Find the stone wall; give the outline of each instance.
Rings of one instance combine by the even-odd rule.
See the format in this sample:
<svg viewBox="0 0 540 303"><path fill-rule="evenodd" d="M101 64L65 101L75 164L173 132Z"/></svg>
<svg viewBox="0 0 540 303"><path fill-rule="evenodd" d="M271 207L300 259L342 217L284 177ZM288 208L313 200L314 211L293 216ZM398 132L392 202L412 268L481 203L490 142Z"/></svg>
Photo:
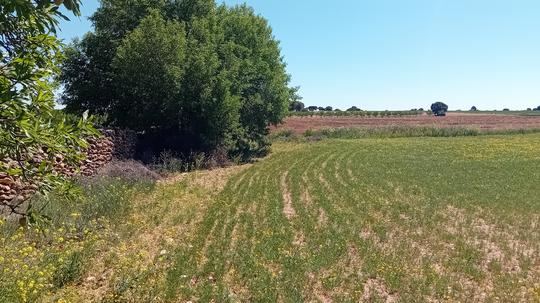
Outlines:
<svg viewBox="0 0 540 303"><path fill-rule="evenodd" d="M136 134L130 131L114 129L101 130L104 136L97 138L87 138L89 146L85 152L86 156L78 168L72 167L66 164L62 156L58 154L55 158L54 170L58 173L68 177L72 176L78 171L85 176L89 176L93 175L101 168L113 160L113 158L122 159L128 159L134 156L136 142ZM19 208L37 191L38 187L30 182L27 182L21 178L14 178L0 172L0 214L5 214L22 212ZM35 155L32 160L37 165L43 157L43 155ZM8 159L3 161L10 161Z"/></svg>

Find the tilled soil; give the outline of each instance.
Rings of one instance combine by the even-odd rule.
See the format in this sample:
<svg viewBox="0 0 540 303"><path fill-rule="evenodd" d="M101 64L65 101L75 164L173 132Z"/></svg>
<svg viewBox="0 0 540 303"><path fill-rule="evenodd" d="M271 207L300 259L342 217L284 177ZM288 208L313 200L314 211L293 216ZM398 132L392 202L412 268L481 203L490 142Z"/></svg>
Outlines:
<svg viewBox="0 0 540 303"><path fill-rule="evenodd" d="M285 129L290 129L297 133L302 133L309 129L316 130L326 128L353 127L364 128L379 127L402 126L453 127L464 127L493 130L502 129L521 129L540 128L540 116L528 116L485 114L470 114L450 113L445 117L436 117L427 115L396 117L388 117L336 116L320 117L322 116L304 117L289 117L284 120L284 123L271 131L277 131Z"/></svg>

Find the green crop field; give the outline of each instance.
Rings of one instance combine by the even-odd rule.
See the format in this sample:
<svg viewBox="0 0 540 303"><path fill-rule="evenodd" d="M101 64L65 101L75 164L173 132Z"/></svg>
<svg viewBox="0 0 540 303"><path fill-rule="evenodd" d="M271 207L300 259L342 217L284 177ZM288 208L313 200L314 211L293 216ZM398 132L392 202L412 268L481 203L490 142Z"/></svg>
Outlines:
<svg viewBox="0 0 540 303"><path fill-rule="evenodd" d="M540 300L540 153L540 134L447 138L412 138L345 140L325 140L313 143L277 143L272 155L231 178L226 187L209 207L191 240L178 247L167 275L167 297L206 302L298 302L309 301L332 302L423 302L449 301L470 302L531 302Z"/></svg>
<svg viewBox="0 0 540 303"><path fill-rule="evenodd" d="M252 164L173 175L140 188L107 178L88 190L88 198L75 203L51 200L52 213L69 219L53 229L51 237L38 237L38 233L9 232L6 224L0 230L0 267L4 272L0 282L0 302L17 302L19 292L38 298L27 290L37 283L49 290L37 302L540 302L540 133L479 136L335 139L275 142L271 155ZM88 235L79 243L79 229ZM51 286L44 285L50 275ZM6 239L25 239L10 242Z"/></svg>

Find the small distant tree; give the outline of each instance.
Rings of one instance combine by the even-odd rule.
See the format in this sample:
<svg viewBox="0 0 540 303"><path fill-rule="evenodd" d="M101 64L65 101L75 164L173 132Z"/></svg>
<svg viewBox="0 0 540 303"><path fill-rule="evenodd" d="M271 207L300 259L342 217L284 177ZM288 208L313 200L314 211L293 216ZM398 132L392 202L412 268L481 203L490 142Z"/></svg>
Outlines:
<svg viewBox="0 0 540 303"><path fill-rule="evenodd" d="M532 111L532 108L528 108L525 110L529 111Z"/></svg>
<svg viewBox="0 0 540 303"><path fill-rule="evenodd" d="M326 109L323 107L318 107L318 111L323 111Z"/></svg>
<svg viewBox="0 0 540 303"><path fill-rule="evenodd" d="M471 111L477 111L477 107L476 106L472 106L470 110Z"/></svg>
<svg viewBox="0 0 540 303"><path fill-rule="evenodd" d="M337 108L335 108L334 111L337 112L341 112L341 109Z"/></svg>
<svg viewBox="0 0 540 303"><path fill-rule="evenodd" d="M315 111L319 108L316 106L309 106L307 107L308 111Z"/></svg>
<svg viewBox="0 0 540 303"><path fill-rule="evenodd" d="M296 111L296 112L304 110L305 104L299 101L293 101L289 103L289 111Z"/></svg>
<svg viewBox="0 0 540 303"><path fill-rule="evenodd" d="M359 107L353 106L349 108L348 107L347 111L361 111L361 109L357 108Z"/></svg>
<svg viewBox="0 0 540 303"><path fill-rule="evenodd" d="M448 107L445 103L441 102L436 102L431 105L431 110L435 116L446 116L447 110L448 112Z"/></svg>
<svg viewBox="0 0 540 303"><path fill-rule="evenodd" d="M334 109L330 106L326 106L328 107L325 107L325 111L331 111Z"/></svg>
<svg viewBox="0 0 540 303"><path fill-rule="evenodd" d="M422 111L423 113L424 109L423 108L419 108L418 111Z"/></svg>
<svg viewBox="0 0 540 303"><path fill-rule="evenodd" d="M538 108L532 109L535 111L540 111L540 106L536 107Z"/></svg>
<svg viewBox="0 0 540 303"><path fill-rule="evenodd" d="M507 108L504 108L503 111L511 111Z"/></svg>

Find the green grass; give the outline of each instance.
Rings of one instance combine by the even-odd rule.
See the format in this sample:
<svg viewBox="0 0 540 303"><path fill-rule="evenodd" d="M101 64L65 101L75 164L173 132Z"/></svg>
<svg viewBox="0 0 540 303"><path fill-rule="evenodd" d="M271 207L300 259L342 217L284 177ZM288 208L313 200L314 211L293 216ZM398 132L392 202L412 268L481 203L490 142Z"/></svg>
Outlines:
<svg viewBox="0 0 540 303"><path fill-rule="evenodd" d="M534 302L540 300L540 269L539 242L540 206L539 167L540 134L443 138L413 138L346 140L325 140L314 143L280 143L274 146L274 154L233 177L206 211L189 245L179 245L167 272L165 297L169 300L183 299L204 302L291 302L320 301L355 302L362 300L375 302L470 301Z"/></svg>
<svg viewBox="0 0 540 303"><path fill-rule="evenodd" d="M67 302L444 302L540 302L540 164L540 133L473 136L406 137L390 138L378 134L357 139L327 139L314 142L306 141L275 142L270 156L248 165L173 175L154 184L130 169L120 177L115 174L85 184L80 199L72 201L51 196L40 204L51 221L50 232L28 230L10 231L5 221L0 229L0 302Z"/></svg>

